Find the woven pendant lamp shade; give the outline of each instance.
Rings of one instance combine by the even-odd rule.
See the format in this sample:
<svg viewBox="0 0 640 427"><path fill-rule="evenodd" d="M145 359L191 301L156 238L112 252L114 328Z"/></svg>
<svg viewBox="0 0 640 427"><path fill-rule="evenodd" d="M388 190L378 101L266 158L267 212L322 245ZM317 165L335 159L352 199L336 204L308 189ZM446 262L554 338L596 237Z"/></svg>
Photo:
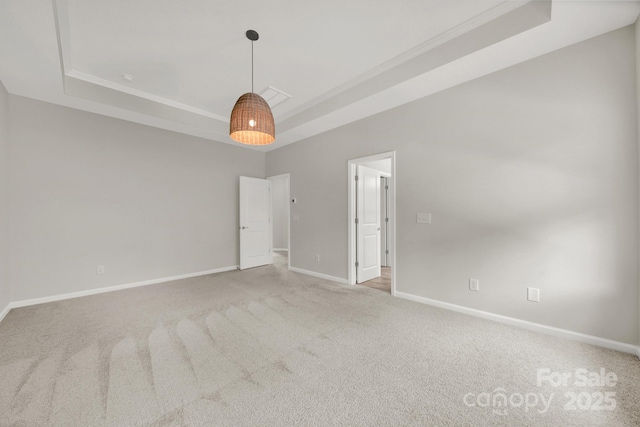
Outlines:
<svg viewBox="0 0 640 427"><path fill-rule="evenodd" d="M275 139L275 125L273 116L270 108L267 102L260 96L254 93L244 93L237 101L232 111L230 121L230 137L234 140L241 143L251 145L266 145L272 143Z"/></svg>

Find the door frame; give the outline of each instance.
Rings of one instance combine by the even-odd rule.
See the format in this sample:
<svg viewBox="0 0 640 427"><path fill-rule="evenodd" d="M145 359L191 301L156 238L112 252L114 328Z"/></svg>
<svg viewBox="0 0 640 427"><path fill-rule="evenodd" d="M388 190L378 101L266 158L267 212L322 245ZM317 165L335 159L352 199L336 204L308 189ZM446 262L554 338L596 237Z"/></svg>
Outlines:
<svg viewBox="0 0 640 427"><path fill-rule="evenodd" d="M290 173L286 173L267 177L266 180L272 180L273 178L277 178L286 177L287 183L287 199L286 218L287 222L286 226L288 231L287 252L287 270L290 266L291 256L291 215L290 217L291 209L291 184ZM272 201L272 208L273 206L273 199ZM272 247L273 245L273 238L272 240ZM273 219L273 212L272 217Z"/></svg>
<svg viewBox="0 0 640 427"><path fill-rule="evenodd" d="M352 285L356 285L356 269L355 265L356 253L356 229L355 225L356 209L356 183L355 178L357 171L357 165L379 160L387 159L391 159L391 172L389 201L390 213L389 229L390 233L389 244L390 252L391 282L391 295L396 297L396 287L397 289L396 276L397 271L396 262L396 183L397 179L396 164L396 151L390 151L382 153L354 159L348 161L348 204L347 202L348 219L348 284Z"/></svg>
<svg viewBox="0 0 640 427"><path fill-rule="evenodd" d="M392 174L380 171L381 179L384 179L386 189L384 189L384 198L385 216L381 218L390 218L390 191L391 175ZM387 253L390 254L391 252L389 248L389 238L391 234L389 230L389 224L384 221L381 221L384 227L384 234L385 248L388 252L381 252L381 258L383 254L385 255L381 259L381 266L389 267L390 263L388 259ZM386 262L382 263L383 258Z"/></svg>

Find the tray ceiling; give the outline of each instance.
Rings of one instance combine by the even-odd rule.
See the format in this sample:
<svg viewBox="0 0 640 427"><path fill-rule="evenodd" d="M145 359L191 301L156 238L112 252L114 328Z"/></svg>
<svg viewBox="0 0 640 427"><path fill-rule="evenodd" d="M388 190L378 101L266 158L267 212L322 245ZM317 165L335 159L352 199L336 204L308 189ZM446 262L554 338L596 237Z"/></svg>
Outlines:
<svg viewBox="0 0 640 427"><path fill-rule="evenodd" d="M0 79L11 93L235 145L228 135L228 117L237 97L251 89L251 45L243 33L248 29L258 30L261 39L255 42L255 92L272 87L290 96L273 108L277 131L276 142L263 150L276 148L394 107L494 71L635 22L640 10L639 1L577 1L429 0L374 1L362 0L312 2L240 0L235 1L187 0L176 2L149 0L123 1L71 0L25 0L0 3Z"/></svg>

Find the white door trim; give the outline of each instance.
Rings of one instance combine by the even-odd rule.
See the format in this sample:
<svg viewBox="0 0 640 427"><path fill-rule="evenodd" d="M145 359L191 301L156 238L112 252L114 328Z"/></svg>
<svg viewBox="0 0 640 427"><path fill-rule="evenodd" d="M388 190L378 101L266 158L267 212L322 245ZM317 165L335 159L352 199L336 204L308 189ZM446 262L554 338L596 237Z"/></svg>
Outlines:
<svg viewBox="0 0 640 427"><path fill-rule="evenodd" d="M287 225L288 230L287 237L288 235L287 247L287 269L290 269L291 261L291 219L290 215L291 209L291 184L290 173L281 174L267 177L268 181L276 178L287 177L287 184L288 200L286 212L287 218ZM273 248L274 250L277 248Z"/></svg>
<svg viewBox="0 0 640 427"><path fill-rule="evenodd" d="M356 191L355 184L355 180L357 165L373 161L391 158L391 178L390 193L389 197L390 201L390 220L389 224L390 236L389 242L390 256L391 278L391 294L396 297L396 278L397 271L396 262L396 183L397 179L396 164L396 151L391 151L370 156L353 159L348 161L348 238L348 282L351 286L356 284L356 269L355 265L356 253L356 229L355 224L356 206L355 197Z"/></svg>

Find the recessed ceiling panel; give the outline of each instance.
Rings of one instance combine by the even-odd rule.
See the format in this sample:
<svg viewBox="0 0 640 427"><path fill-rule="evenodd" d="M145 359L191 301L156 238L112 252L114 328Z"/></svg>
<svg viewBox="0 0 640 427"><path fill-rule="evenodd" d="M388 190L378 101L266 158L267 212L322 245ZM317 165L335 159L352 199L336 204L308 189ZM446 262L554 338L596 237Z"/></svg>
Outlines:
<svg viewBox="0 0 640 427"><path fill-rule="evenodd" d="M239 95L251 90L251 42L245 38L244 31L253 28L261 34L254 46L255 88L274 86L291 95L291 99L274 109L275 116L288 112L396 57L454 27L463 23L503 2L492 0L406 0L402 1L338 0L311 2L238 0L234 1L189 0L175 1L140 0L135 1L67 0L69 50L65 59L75 72L127 87L219 116L227 116ZM123 80L122 74L134 76L134 81Z"/></svg>

